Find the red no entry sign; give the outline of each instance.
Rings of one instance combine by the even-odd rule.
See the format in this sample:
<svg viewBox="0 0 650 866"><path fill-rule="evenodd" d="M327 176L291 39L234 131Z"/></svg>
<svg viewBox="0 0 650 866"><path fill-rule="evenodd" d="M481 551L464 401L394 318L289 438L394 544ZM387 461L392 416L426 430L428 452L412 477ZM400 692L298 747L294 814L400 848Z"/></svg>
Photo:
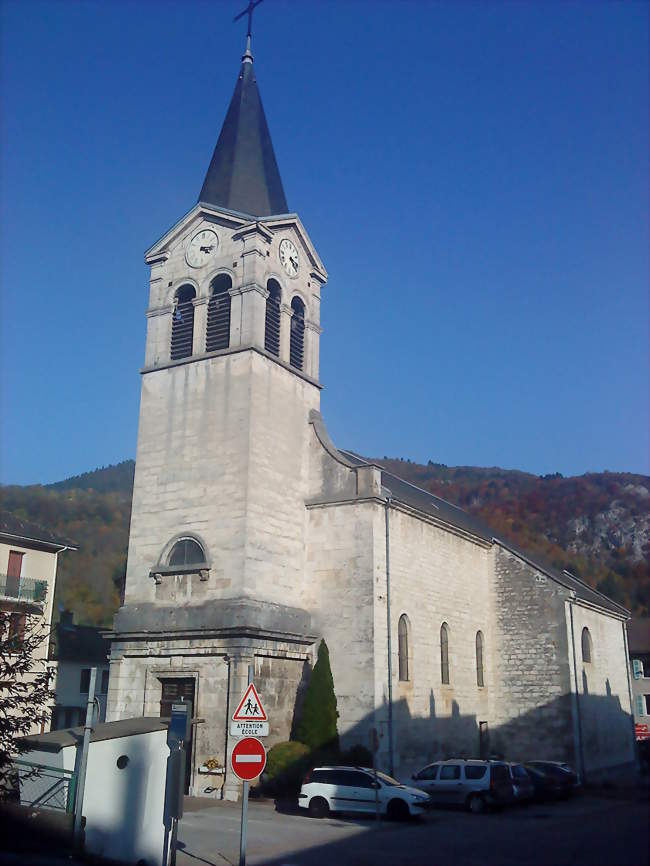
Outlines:
<svg viewBox="0 0 650 866"><path fill-rule="evenodd" d="M257 739L253 737L246 737L237 742L232 752L231 763L233 771L237 777L244 781L251 781L261 775L265 767L266 761L266 752L262 743Z"/></svg>

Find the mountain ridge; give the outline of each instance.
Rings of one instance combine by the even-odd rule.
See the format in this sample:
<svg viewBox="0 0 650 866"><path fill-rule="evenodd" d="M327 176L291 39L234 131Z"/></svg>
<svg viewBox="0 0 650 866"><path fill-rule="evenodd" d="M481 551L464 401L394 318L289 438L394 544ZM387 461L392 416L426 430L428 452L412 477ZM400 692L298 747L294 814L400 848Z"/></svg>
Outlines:
<svg viewBox="0 0 650 866"><path fill-rule="evenodd" d="M650 613L650 477L635 473L605 472L563 477L559 472L540 476L520 470L496 467L448 466L430 460L426 465L387 456L370 460L390 472L480 517L496 531L533 555L539 555L561 570L566 569L640 616ZM3 508L20 517L37 522L64 536L76 539L80 551L61 556L55 606L74 609L77 622L108 626L118 606L125 573L135 461L127 460L46 485L2 486Z"/></svg>

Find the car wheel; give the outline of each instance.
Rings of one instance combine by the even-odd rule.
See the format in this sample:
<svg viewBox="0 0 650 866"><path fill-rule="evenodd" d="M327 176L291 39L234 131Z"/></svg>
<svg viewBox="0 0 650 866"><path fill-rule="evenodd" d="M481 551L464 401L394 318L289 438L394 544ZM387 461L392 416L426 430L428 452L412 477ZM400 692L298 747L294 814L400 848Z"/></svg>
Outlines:
<svg viewBox="0 0 650 866"><path fill-rule="evenodd" d="M410 814L409 808L406 802L401 799L393 799L388 803L387 810L387 815L390 820L401 821L406 820Z"/></svg>
<svg viewBox="0 0 650 866"><path fill-rule="evenodd" d="M319 819L327 817L330 810L327 801L321 797L315 797L310 800L308 809L310 816Z"/></svg>
<svg viewBox="0 0 650 866"><path fill-rule="evenodd" d="M470 812L474 814L480 814L486 811L486 804L484 798L477 794L473 794L475 795L470 796L467 802L467 807Z"/></svg>

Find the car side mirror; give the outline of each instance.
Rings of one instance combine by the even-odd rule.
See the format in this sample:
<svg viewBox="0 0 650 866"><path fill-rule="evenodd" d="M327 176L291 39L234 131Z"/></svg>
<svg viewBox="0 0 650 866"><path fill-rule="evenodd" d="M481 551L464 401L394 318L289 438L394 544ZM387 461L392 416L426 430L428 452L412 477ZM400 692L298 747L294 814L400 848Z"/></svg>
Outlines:
<svg viewBox="0 0 650 866"><path fill-rule="evenodd" d="M371 783L370 787L374 789L378 789L381 787L379 782L373 780Z"/></svg>

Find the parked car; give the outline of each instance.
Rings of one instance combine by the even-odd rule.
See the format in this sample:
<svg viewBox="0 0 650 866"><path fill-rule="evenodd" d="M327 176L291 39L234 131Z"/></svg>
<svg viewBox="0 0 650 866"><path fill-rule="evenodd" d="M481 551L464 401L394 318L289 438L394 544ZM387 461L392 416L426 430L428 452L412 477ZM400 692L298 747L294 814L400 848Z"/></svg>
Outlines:
<svg viewBox="0 0 650 866"><path fill-rule="evenodd" d="M571 795L573 788L570 776L566 771L556 772L546 772L536 766L526 763L525 768L529 775L533 784L535 791L535 799L539 801L544 801L562 799L566 799Z"/></svg>
<svg viewBox="0 0 650 866"><path fill-rule="evenodd" d="M421 815L430 803L428 795L413 787L407 787L384 773L361 767L328 766L312 768L303 781L298 800L299 807L307 809L312 817L322 818L335 811L375 813L378 802L380 813L392 819L404 819L410 816Z"/></svg>
<svg viewBox="0 0 650 866"><path fill-rule="evenodd" d="M571 787L574 789L580 786L579 778L572 768L567 764L562 762L546 761L541 761L536 760L527 762L526 766L531 766L546 774L565 782L565 773L569 779Z"/></svg>
<svg viewBox="0 0 650 866"><path fill-rule="evenodd" d="M516 803L524 804L534 799L535 793L535 788L532 780L526 768L521 764L512 763L508 765L510 773L513 790L514 799Z"/></svg>
<svg viewBox="0 0 650 866"><path fill-rule="evenodd" d="M501 807L513 802L514 796L510 768L505 762L455 759L429 764L412 776L414 785L430 796L432 804L462 805L475 813L483 812L487 808Z"/></svg>

